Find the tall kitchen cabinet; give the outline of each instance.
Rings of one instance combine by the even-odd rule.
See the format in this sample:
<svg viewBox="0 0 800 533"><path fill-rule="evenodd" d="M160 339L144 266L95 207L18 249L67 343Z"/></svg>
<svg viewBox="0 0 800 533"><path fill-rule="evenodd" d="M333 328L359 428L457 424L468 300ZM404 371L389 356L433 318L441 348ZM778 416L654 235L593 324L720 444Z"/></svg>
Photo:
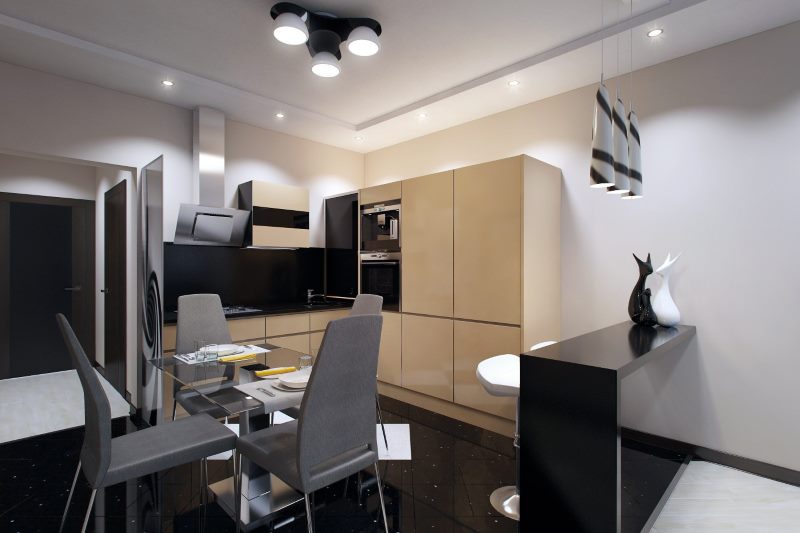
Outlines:
<svg viewBox="0 0 800 533"><path fill-rule="evenodd" d="M560 207L561 173L559 169L527 156L504 159L402 181L403 219L401 387L477 411L514 419L514 399L493 397L485 393L474 373L479 362L493 355L526 351L535 342L560 339Z"/></svg>

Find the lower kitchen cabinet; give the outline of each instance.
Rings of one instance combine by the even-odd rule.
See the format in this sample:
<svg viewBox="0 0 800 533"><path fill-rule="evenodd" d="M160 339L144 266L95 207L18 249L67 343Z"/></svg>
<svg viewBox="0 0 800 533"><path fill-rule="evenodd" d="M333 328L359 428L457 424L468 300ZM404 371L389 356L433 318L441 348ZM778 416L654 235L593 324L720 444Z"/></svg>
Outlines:
<svg viewBox="0 0 800 533"><path fill-rule="evenodd" d="M401 349L402 327L402 315L398 313L382 312L383 320L380 349L378 365L378 379L383 382L399 386L402 384L402 353Z"/></svg>
<svg viewBox="0 0 800 533"><path fill-rule="evenodd" d="M453 320L449 319L405 314L402 318L402 386L408 389L452 402L453 394Z"/></svg>
<svg viewBox="0 0 800 533"><path fill-rule="evenodd" d="M521 328L515 327L455 320L454 325L454 399L455 403L514 420L516 413L516 398L490 396L477 379L476 370L479 363L483 360L493 356L507 353L516 355L520 354Z"/></svg>
<svg viewBox="0 0 800 533"><path fill-rule="evenodd" d="M305 354L310 353L310 335L307 333L303 334L266 338L266 342L280 347L290 349Z"/></svg>
<svg viewBox="0 0 800 533"><path fill-rule="evenodd" d="M316 357L319 351L324 335L325 331L316 331L309 334L310 346L310 354Z"/></svg>
<svg viewBox="0 0 800 533"><path fill-rule="evenodd" d="M262 342L266 335L265 324L265 319L262 315L261 317L255 317L235 319L229 319L227 322L231 338L234 343L245 341L253 341Z"/></svg>

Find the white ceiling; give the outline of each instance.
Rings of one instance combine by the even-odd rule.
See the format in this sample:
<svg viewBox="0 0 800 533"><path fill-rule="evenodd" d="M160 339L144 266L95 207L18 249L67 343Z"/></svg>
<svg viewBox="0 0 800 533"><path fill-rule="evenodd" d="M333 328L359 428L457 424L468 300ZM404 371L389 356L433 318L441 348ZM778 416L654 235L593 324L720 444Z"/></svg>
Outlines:
<svg viewBox="0 0 800 533"><path fill-rule="evenodd" d="M313 11L331 11L340 16L369 16L382 22L381 53L367 58L352 56L343 47L342 74L327 80L310 74L310 58L305 47L290 47L277 42L271 35L272 25L268 12L272 2L259 0L71 0L0 0L0 60L187 107L206 105L219 108L234 119L353 150L369 151L595 82L600 75L600 40L605 37L605 70L608 77L617 73L617 38L610 36L633 25L634 68L641 68L785 24L800 20L800 2L793 0L633 0L633 19L629 19L630 0L603 0L603 23L600 0L527 0L487 2L483 0L414 0L374 2L363 0L297 1ZM630 63L628 32L620 36L619 72L628 71ZM666 33L655 40L644 35L652 27L663 27ZM175 81L175 86L166 90L159 82L167 78ZM512 77L521 83L512 89L506 84ZM274 118L278 110L286 114L284 120ZM429 115L425 120L417 116L421 110Z"/></svg>

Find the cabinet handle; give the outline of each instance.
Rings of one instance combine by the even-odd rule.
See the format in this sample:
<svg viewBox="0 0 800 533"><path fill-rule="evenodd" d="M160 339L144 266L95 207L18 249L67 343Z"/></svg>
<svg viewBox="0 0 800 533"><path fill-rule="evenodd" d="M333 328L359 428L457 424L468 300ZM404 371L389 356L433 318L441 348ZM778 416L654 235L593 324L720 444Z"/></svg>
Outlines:
<svg viewBox="0 0 800 533"><path fill-rule="evenodd" d="M72 287L68 287L64 288L64 291L73 292L79 292L82 290L82 286L80 285L79 285Z"/></svg>

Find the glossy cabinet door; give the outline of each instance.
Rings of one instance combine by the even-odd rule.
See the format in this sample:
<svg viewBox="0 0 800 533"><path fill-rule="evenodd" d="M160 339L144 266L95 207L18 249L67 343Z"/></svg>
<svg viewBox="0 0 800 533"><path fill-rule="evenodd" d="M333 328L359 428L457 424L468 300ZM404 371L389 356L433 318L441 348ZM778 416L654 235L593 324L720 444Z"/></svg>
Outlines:
<svg viewBox="0 0 800 533"><path fill-rule="evenodd" d="M296 333L308 333L310 324L309 313L301 313L297 314L275 315L266 317L266 336L269 337L281 336Z"/></svg>
<svg viewBox="0 0 800 533"><path fill-rule="evenodd" d="M456 320L454 324L454 401L459 404L510 419L515 419L516 398L490 396L477 379L476 374L477 365L483 360L493 356L508 353L518 355L520 351L521 331L519 327L460 321Z"/></svg>
<svg viewBox="0 0 800 533"><path fill-rule="evenodd" d="M454 317L491 322L520 325L521 321L522 266L521 261L522 215L522 157L516 157L454 170Z"/></svg>
<svg viewBox="0 0 800 533"><path fill-rule="evenodd" d="M398 313L383 312L383 321L378 368L378 379L383 382L399 386L402 386L402 352L401 348L402 344L402 315Z"/></svg>
<svg viewBox="0 0 800 533"><path fill-rule="evenodd" d="M309 345L310 352L309 352L312 356L316 356L319 352L324 336L324 331L316 331L309 334Z"/></svg>
<svg viewBox="0 0 800 533"><path fill-rule="evenodd" d="M453 171L449 171L402 181L402 246L403 252L402 261L401 301L404 312L450 317L453 312Z"/></svg>
<svg viewBox="0 0 800 533"><path fill-rule="evenodd" d="M176 325L172 324L163 326L162 335L163 348L166 353L173 353L176 348Z"/></svg>
<svg viewBox="0 0 800 533"><path fill-rule="evenodd" d="M232 341L235 343L242 341L247 341L262 342L266 335L265 324L265 319L262 315L261 317L255 317L235 319L229 319L227 322Z"/></svg>
<svg viewBox="0 0 800 533"><path fill-rule="evenodd" d="M337 309L339 310L321 311L310 313L310 322L309 331L324 331L330 321L346 317L350 315L350 309Z"/></svg>
<svg viewBox="0 0 800 533"><path fill-rule="evenodd" d="M401 183L398 181L370 187L360 190L360 204L364 205L387 202L401 199Z"/></svg>
<svg viewBox="0 0 800 533"><path fill-rule="evenodd" d="M426 317L404 314L402 318L402 387L453 402L453 320L445 318Z"/></svg>
<svg viewBox="0 0 800 533"><path fill-rule="evenodd" d="M310 354L310 335L307 333L298 335L282 336L269 338L265 339L267 343L299 352L303 354Z"/></svg>

